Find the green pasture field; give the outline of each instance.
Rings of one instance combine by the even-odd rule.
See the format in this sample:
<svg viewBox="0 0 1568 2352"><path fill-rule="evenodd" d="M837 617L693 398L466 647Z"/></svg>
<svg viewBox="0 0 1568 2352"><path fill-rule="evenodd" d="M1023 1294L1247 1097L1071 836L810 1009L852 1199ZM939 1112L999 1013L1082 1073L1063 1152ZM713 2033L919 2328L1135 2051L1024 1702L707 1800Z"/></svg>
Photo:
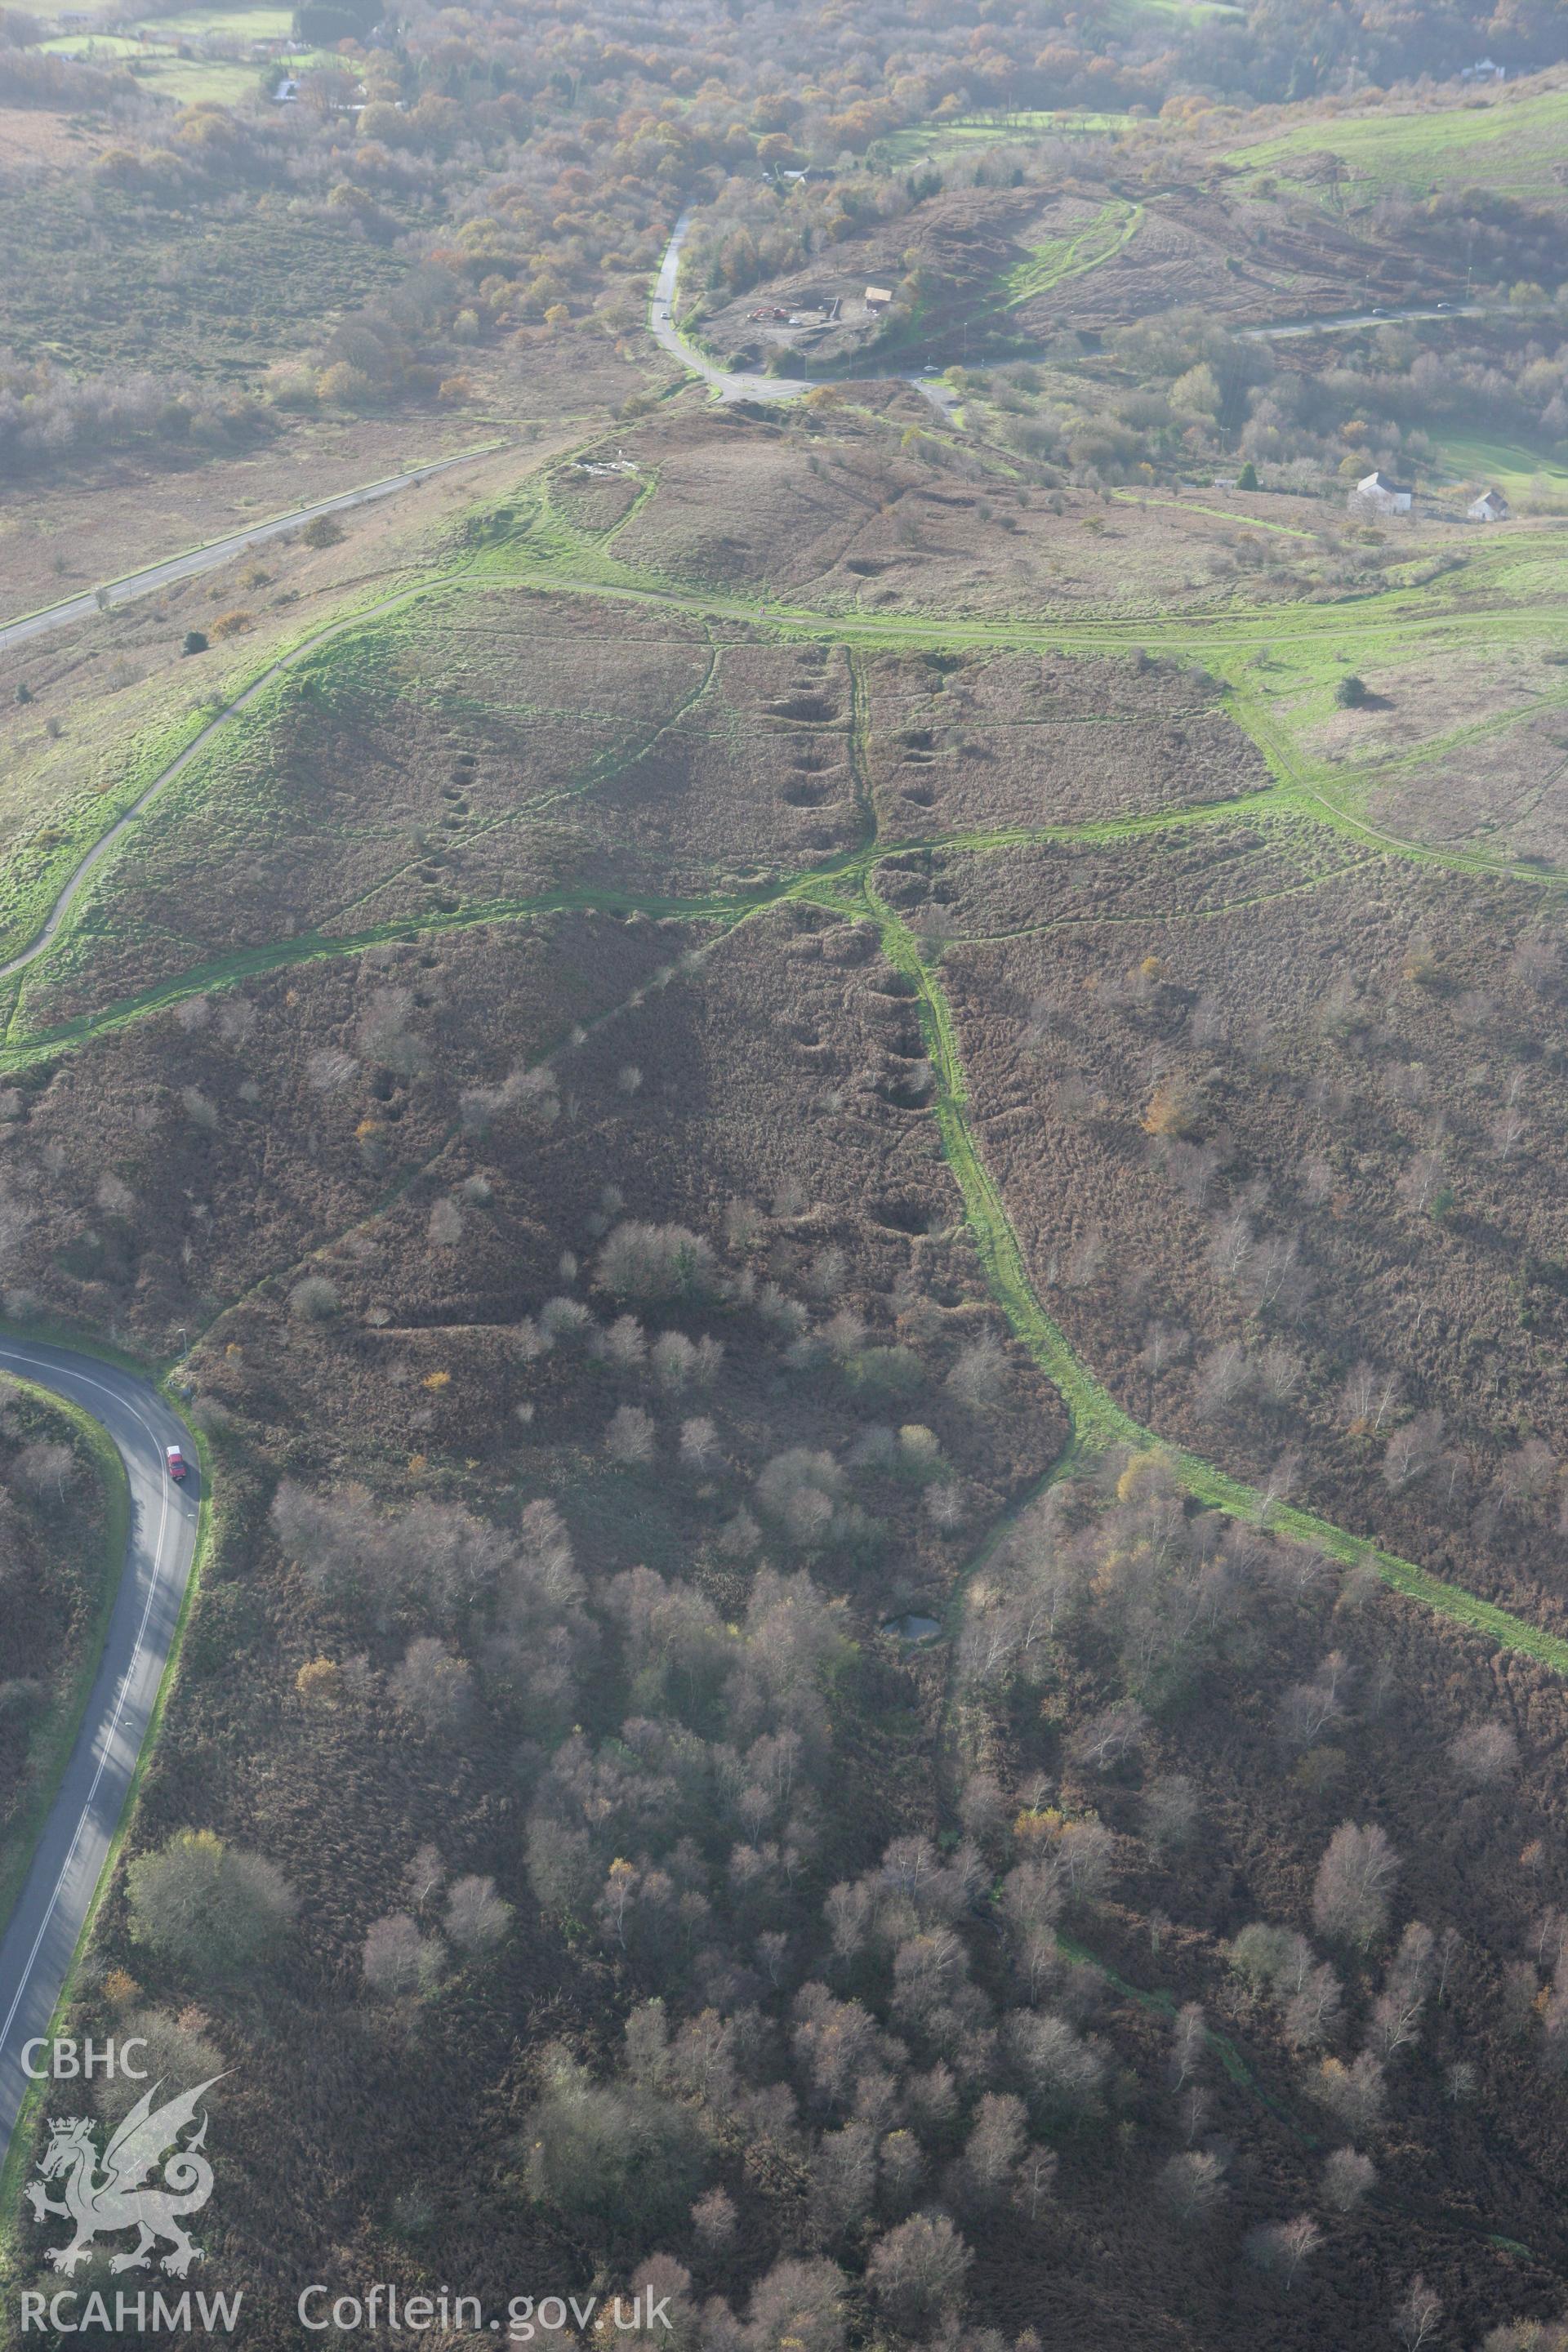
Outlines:
<svg viewBox="0 0 1568 2352"><path fill-rule="evenodd" d="M95 62L112 63L130 57L146 53L146 46L126 36L83 33L52 37L39 44L40 49L46 53L68 54Z"/></svg>
<svg viewBox="0 0 1568 2352"><path fill-rule="evenodd" d="M1521 446L1479 436L1445 435L1440 444L1446 476L1452 481L1498 487L1514 505L1536 502L1552 510L1568 504L1568 465Z"/></svg>
<svg viewBox="0 0 1568 2352"><path fill-rule="evenodd" d="M939 164L979 154L996 145L1015 145L1048 138L1115 137L1142 126L1139 119L1127 114L1075 110L1050 110L956 120L948 123L915 125L889 134L872 146L869 159L890 170L901 170L924 160Z"/></svg>
<svg viewBox="0 0 1568 2352"><path fill-rule="evenodd" d="M1303 156L1328 153L1340 156L1362 188L1350 190L1352 199L1397 187L1415 194L1479 181L1490 189L1515 194L1555 191L1554 168L1568 151L1568 89L1415 112L1394 111L1305 122L1290 131L1233 150L1222 159L1235 169L1289 180ZM1332 194L1331 184L1302 181L1301 185L1320 185L1327 198Z"/></svg>
<svg viewBox="0 0 1568 2352"><path fill-rule="evenodd" d="M205 101L226 106L235 106L257 92L258 68L253 64L214 60L183 59L170 55L157 58L151 68L136 76L142 89L181 104L195 104Z"/></svg>
<svg viewBox="0 0 1568 2352"><path fill-rule="evenodd" d="M288 8L260 5L194 10L188 13L160 16L140 20L152 34L177 41L230 37L243 40L288 39L292 27L292 12Z"/></svg>

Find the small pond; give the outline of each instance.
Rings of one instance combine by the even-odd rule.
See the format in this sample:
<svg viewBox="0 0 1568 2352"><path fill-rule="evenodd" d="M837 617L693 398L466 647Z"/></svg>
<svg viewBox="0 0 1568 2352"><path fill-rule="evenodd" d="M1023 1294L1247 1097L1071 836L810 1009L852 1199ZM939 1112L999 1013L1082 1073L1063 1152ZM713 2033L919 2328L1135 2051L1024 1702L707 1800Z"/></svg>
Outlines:
<svg viewBox="0 0 1568 2352"><path fill-rule="evenodd" d="M916 1645L931 1641L940 1636L942 1630L940 1620L926 1615L909 1614L887 1621L883 1629L908 1644Z"/></svg>

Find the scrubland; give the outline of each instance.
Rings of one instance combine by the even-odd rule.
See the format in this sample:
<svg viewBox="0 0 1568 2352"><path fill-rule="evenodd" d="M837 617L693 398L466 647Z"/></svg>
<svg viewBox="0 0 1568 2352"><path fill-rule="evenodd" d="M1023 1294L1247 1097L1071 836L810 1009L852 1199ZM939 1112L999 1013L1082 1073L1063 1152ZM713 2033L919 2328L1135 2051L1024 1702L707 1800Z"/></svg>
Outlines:
<svg viewBox="0 0 1568 2352"><path fill-rule="evenodd" d="M678 61L662 25L564 105L568 29L415 18L398 62L351 43L365 118L172 131L111 90L95 114L92 202L72 227L44 161L28 200L74 257L81 372L130 366L136 337L192 373L174 404L15 384L116 493L156 477L161 530L228 509L270 447L337 467L429 425L503 443L468 476L6 655L6 956L0 1078L0 1294L10 1327L104 1338L177 1376L211 1463L212 1541L130 1839L73 1984L73 2026L145 2034L171 2078L226 2074L205 2277L291 2341L294 2281L444 2283L500 2306L522 2279L666 2292L689 2352L1037 2352L1041 2342L1521 2347L1560 2313L1567 1885L1559 1832L1567 1643L1562 1121L1563 529L1548 486L1496 530L1468 525L1445 433L1560 446L1564 393L1550 186L1416 188L1389 142L1481 143L1473 108L1274 113L1302 46L1290 11L1184 26L1180 79L1124 25L1103 61L1002 12L959 76L947 26L909 89L884 26L795 101L817 30L751 55L728 19ZM640 331L646 276L686 204L698 205L680 300L710 346L738 349L761 302L899 267L880 363L784 403L712 405ZM256 352L243 302L183 356L171 310L100 291L120 222L139 269L177 209L182 249L279 223L269 271L316 259L297 318L256 278L278 368L235 397L198 365ZM78 1451L59 1499L24 1403L0 1435L18 1649L80 1660L96 1493ZM1338 327L1417 271L1476 315ZM110 820L169 774L42 944L43 920ZM1419 475L1409 521L1346 505L1374 466ZM1357 16L1391 80L1408 31Z"/></svg>

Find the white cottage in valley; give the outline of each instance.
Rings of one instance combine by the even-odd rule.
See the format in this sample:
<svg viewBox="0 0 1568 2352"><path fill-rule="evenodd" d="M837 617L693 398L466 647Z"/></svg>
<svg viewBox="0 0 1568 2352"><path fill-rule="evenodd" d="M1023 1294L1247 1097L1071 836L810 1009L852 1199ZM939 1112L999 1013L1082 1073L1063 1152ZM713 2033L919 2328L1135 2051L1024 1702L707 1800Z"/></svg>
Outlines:
<svg viewBox="0 0 1568 2352"><path fill-rule="evenodd" d="M1411 487L1399 484L1380 470L1374 470L1359 480L1351 495L1351 504L1389 514L1406 513L1410 510L1414 493Z"/></svg>

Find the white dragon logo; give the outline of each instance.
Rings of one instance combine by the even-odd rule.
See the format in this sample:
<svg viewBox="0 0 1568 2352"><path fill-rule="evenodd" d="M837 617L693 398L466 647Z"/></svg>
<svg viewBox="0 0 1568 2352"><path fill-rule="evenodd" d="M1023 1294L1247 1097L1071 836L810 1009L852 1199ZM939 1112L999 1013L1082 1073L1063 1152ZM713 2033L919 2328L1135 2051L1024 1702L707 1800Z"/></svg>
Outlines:
<svg viewBox="0 0 1568 2352"><path fill-rule="evenodd" d="M112 2134L100 2168L90 2117L52 2119L50 2140L37 2168L45 2182L64 2176L63 2200L51 2200L37 2180L26 2189L37 2223L53 2214L71 2221L75 2232L70 2243L47 2251L47 2263L70 2276L87 2258L97 2237L135 2229L140 2234L135 2248L110 2259L111 2273L149 2267L152 2248L166 2241L172 2250L162 2258L162 2270L180 2277L203 2255L182 2224L182 2217L200 2211L211 2196L215 2175L203 2154L207 2117L183 2148L177 2135L195 2120L200 2101L220 2075L153 2110L160 2083L142 2096ZM162 2166L163 2180L157 2187L141 2185Z"/></svg>

